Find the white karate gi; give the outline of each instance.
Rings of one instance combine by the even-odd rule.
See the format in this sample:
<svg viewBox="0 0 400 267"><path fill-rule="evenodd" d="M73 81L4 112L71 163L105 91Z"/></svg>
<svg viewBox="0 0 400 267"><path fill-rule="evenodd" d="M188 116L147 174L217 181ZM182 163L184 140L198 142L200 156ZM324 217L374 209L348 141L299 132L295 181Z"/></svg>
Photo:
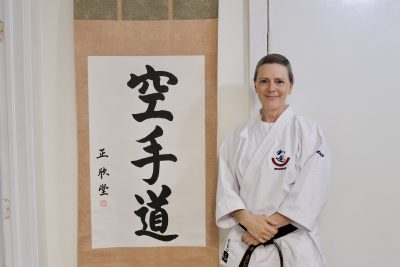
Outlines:
<svg viewBox="0 0 400 267"><path fill-rule="evenodd" d="M314 121L295 114L289 105L267 133L260 116L237 128L222 144L219 151L219 173L217 193L216 216L217 225L222 228L232 228L226 242L221 264L234 267L238 266L248 246L240 241L243 232L236 219L229 215L232 211L242 209L248 210L252 214L269 216L277 212L291 219L299 229L294 232L276 240L282 250L285 267L322 267L324 262L320 249L319 236L316 220L327 198L330 182L330 157L320 128ZM279 266L279 255L275 246L271 245L265 247L261 245L257 247L251 257L249 266L269 266L274 267Z"/></svg>

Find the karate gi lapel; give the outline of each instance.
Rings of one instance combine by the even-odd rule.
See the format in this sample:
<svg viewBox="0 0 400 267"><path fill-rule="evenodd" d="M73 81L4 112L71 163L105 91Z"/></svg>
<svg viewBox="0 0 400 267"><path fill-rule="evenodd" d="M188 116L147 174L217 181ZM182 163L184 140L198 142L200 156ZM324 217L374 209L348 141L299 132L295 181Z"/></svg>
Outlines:
<svg viewBox="0 0 400 267"><path fill-rule="evenodd" d="M278 137L281 132L294 116L294 112L290 106L288 106L275 123L269 132L264 138L259 145L251 159L247 168L243 176L243 181L248 182L253 177L255 177L257 170L261 163L264 159L267 153L271 147L273 143Z"/></svg>

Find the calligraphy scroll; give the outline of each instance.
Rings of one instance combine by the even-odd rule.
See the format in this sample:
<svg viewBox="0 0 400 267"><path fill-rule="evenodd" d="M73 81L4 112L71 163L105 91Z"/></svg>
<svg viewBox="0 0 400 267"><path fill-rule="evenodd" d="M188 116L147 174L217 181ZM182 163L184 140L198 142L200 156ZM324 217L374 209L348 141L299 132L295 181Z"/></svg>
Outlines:
<svg viewBox="0 0 400 267"><path fill-rule="evenodd" d="M90 56L88 61L90 169L92 244L92 248L186 246L206 246L205 204L205 56Z"/></svg>

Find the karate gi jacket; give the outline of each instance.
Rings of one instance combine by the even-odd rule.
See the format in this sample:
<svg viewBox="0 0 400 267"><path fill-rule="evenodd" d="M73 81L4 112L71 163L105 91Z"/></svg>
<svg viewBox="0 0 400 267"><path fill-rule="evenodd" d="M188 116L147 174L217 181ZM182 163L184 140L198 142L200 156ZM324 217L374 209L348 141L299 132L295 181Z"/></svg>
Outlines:
<svg viewBox="0 0 400 267"><path fill-rule="evenodd" d="M238 127L233 133L228 136L219 148L219 164L216 209L216 223L221 228L228 228L233 227L227 239L221 262L225 266L238 266L241 259L248 246L239 240L244 231L238 225L238 221L229 214L235 210L244 209L255 215L265 215L269 216L277 212L289 218L299 230L277 240L282 247L285 265L289 267L322 266L324 261L321 253L318 228L316 221L327 198L330 186L330 155L322 131L316 122L305 117L294 114L292 109L289 105L267 133L263 130L263 122L259 116ZM268 247L258 246L254 252L249 266L280 266L274 246Z"/></svg>

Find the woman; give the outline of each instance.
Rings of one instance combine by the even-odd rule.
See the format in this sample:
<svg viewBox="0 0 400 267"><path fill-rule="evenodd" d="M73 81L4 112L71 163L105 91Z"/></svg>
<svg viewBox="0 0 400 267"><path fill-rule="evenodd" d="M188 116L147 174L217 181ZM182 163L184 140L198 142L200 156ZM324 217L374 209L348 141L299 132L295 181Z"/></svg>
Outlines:
<svg viewBox="0 0 400 267"><path fill-rule="evenodd" d="M238 127L221 145L219 153L219 173L217 194L216 217L217 225L222 228L233 227L227 239L221 262L225 266L272 266L318 267L323 266L323 258L320 251L319 236L316 221L325 202L329 191L330 157L320 128L313 120L294 114L291 107L286 104L286 98L292 91L294 80L290 63L284 55L270 54L261 59L257 64L254 77L255 90L262 105L259 116Z"/></svg>

